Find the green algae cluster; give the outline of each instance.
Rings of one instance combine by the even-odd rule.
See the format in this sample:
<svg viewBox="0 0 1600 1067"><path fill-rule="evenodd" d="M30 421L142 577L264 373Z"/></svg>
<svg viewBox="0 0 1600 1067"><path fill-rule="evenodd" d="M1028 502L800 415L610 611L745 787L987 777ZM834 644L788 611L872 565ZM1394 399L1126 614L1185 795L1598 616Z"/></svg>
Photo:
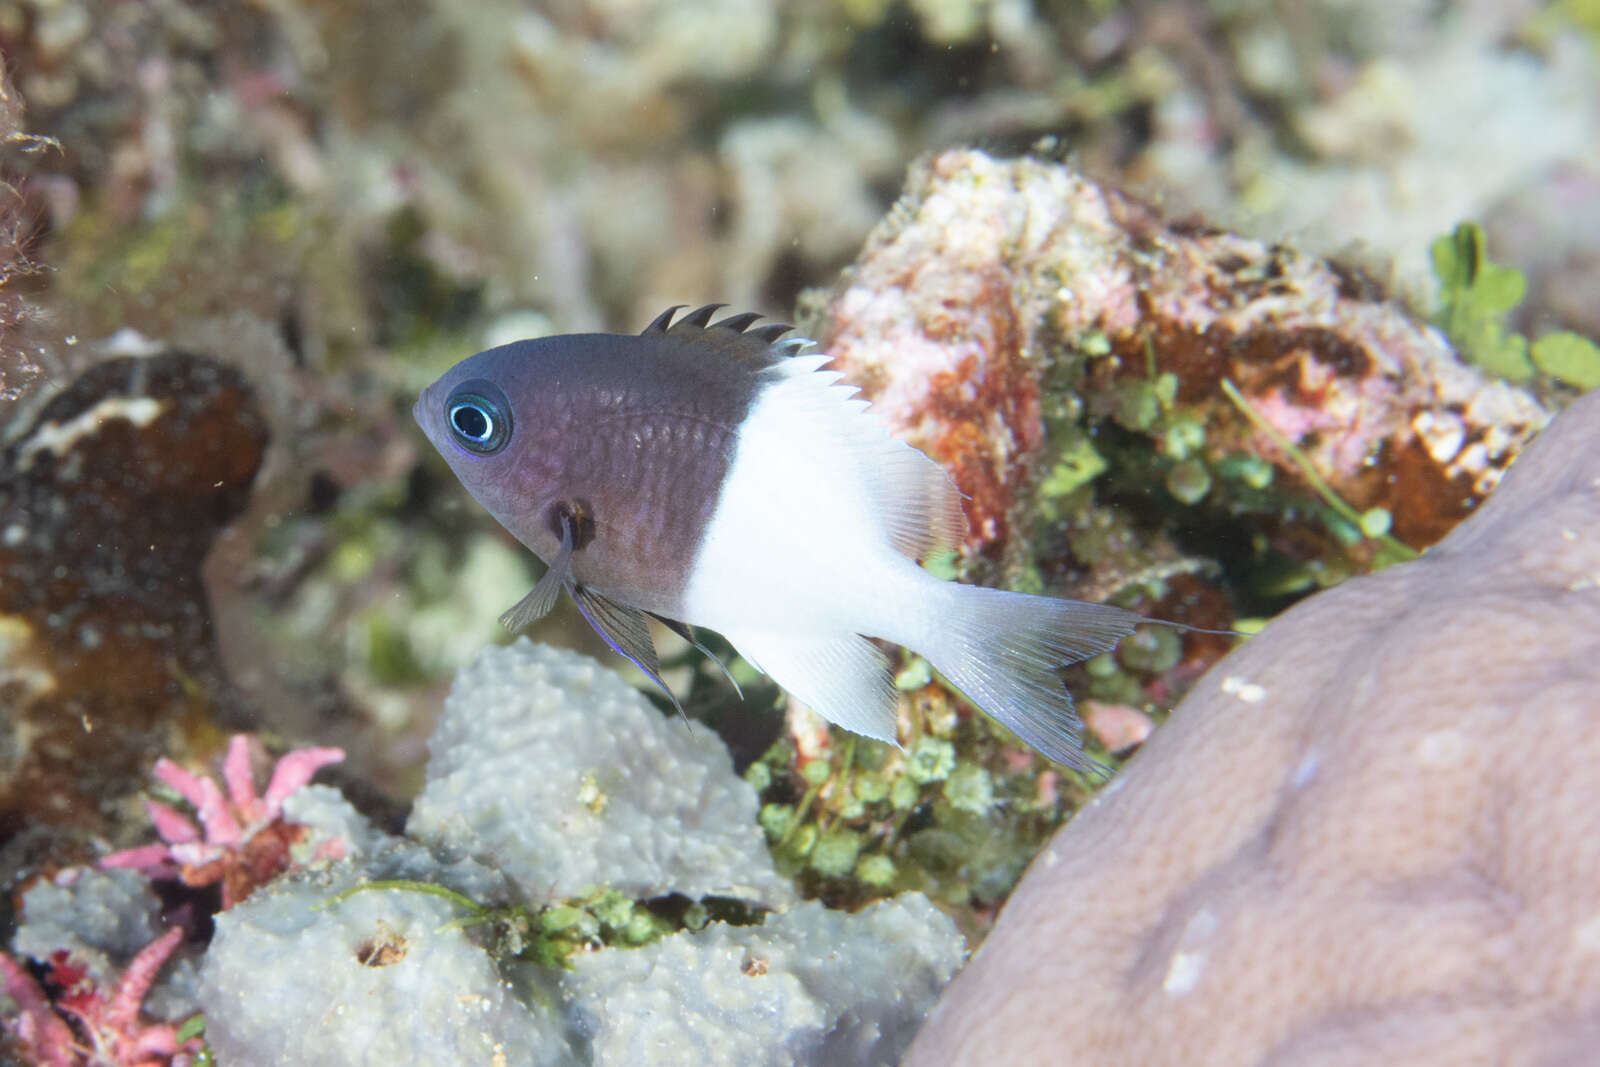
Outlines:
<svg viewBox="0 0 1600 1067"><path fill-rule="evenodd" d="M1089 796L1095 783L1088 777L1047 764L1004 729L951 693L921 657L901 652L896 677L904 716L913 730L901 748L836 731L825 753L801 761L791 740L782 738L744 773L763 799L759 818L780 871L795 878L804 895L820 897L831 906L854 908L903 891L920 890L944 906L970 931L982 927L1042 845L1075 806Z"/></svg>
<svg viewBox="0 0 1600 1067"><path fill-rule="evenodd" d="M1492 374L1520 384L1532 381L1539 373L1583 391L1600 386L1600 346L1571 331L1551 331L1530 342L1507 322L1526 294L1527 282L1521 271L1489 260L1485 233L1480 225L1463 221L1450 234L1438 238L1429 249L1440 288L1440 305L1435 320L1467 359Z"/></svg>
<svg viewBox="0 0 1600 1067"><path fill-rule="evenodd" d="M736 926L760 924L766 912L731 899L713 897L694 902L677 896L646 901L636 900L614 889L596 887L569 899L537 905L487 905L446 886L407 878L366 881L327 898L318 908L332 908L359 892L408 892L440 897L461 908L462 915L444 926L471 930L489 954L498 959L520 959L550 969L570 969L573 955L602 948L637 948L683 930L698 931L714 920Z"/></svg>

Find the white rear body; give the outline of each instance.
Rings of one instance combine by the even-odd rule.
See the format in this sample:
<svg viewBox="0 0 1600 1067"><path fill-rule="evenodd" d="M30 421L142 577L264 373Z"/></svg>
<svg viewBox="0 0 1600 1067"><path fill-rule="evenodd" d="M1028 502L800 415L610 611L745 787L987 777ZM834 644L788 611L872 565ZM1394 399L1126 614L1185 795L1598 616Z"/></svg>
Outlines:
<svg viewBox="0 0 1600 1067"><path fill-rule="evenodd" d="M942 469L921 453L894 439L850 389L831 384L837 374L812 371L824 357L803 355L764 373L772 380L757 399L740 432L736 453L685 589L686 621L720 631L734 640L750 630L868 634L911 646L924 636L931 596L946 586L894 547L883 498L924 492L923 479L945 479ZM917 479L911 486L881 486L882 478Z"/></svg>
<svg viewBox="0 0 1600 1067"><path fill-rule="evenodd" d="M825 718L856 732L892 743L896 742L895 694L884 655L864 637L879 637L922 653L959 689L1052 759L1083 766L1077 719L1054 668L1113 647L1140 618L1119 608L981 589L937 580L914 561L959 542L966 528L959 495L938 463L893 437L834 372L819 371L826 356L799 356L762 372L767 379L740 431L736 452L685 588L685 622L719 631L751 662Z"/></svg>

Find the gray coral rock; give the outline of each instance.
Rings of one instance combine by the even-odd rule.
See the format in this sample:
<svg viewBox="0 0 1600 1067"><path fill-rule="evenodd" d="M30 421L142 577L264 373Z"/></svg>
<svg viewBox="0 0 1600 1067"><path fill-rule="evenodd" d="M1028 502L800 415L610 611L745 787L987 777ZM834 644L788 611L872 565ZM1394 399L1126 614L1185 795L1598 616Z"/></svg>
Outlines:
<svg viewBox="0 0 1600 1067"><path fill-rule="evenodd" d="M130 959L162 933L160 900L140 874L128 869L68 868L34 884L22 896L21 918L11 946L15 955L43 962L63 950L73 962L83 967L97 989L114 989ZM165 964L142 1005L143 1012L162 1021L179 1021L194 1012L198 978L193 960L181 956Z"/></svg>
<svg viewBox="0 0 1600 1067"><path fill-rule="evenodd" d="M601 884L641 899L676 892L694 898L720 894L776 906L794 900L793 888L775 870L756 820L758 802L754 791L733 773L729 754L716 735L666 718L615 673L577 653L533 644L524 638L509 647L487 650L458 676L430 745L427 780L407 827L412 838L491 862L516 882L551 898L569 897Z"/></svg>
<svg viewBox="0 0 1600 1067"><path fill-rule="evenodd" d="M547 1009L524 1002L498 972L491 958L450 921L462 918L460 908L439 897L407 891L362 891L330 905L331 897L359 881L361 874L346 864L336 870L292 877L257 891L248 900L216 917L216 932L202 969L202 1004L207 1018L207 1039L221 1062L239 1067L347 1067L359 1064L557 1064L571 1062L559 1021Z"/></svg>
<svg viewBox="0 0 1600 1067"><path fill-rule="evenodd" d="M732 894L780 908L795 905L793 887L777 875L756 823L756 799L713 734L666 719L619 677L584 656L521 642L487 651L459 677L432 745L427 785L412 816L409 840L383 839L330 794L312 794L303 807L358 846L338 865L276 881L220 916L200 975L208 1041L229 1067L423 1063L443 1067L580 1064L885 1064L894 1062L965 952L955 924L919 895L908 895L850 915L807 902L750 927L711 926L639 948L604 948L578 957L570 974L488 952L453 921L467 917L457 903L413 889L378 888L332 899L363 880L402 879L450 888L486 905L553 902L598 885L634 896Z"/></svg>
<svg viewBox="0 0 1600 1067"><path fill-rule="evenodd" d="M593 1064L608 1067L648 1063L700 1067L806 1064L871 1065L896 1063L927 1009L965 957L964 943L953 922L919 894L881 902L857 915L831 911L813 900L756 927L712 926L697 934L683 933L638 950L602 952L582 958L564 984L580 1027L591 1037Z"/></svg>
<svg viewBox="0 0 1600 1067"><path fill-rule="evenodd" d="M54 952L64 950L85 967L98 986L105 988L114 982L124 963L160 934L160 902L141 876L132 870L103 870L93 868L64 870L53 879L37 882L22 895L23 916L12 945L16 953L39 960L48 959Z"/></svg>

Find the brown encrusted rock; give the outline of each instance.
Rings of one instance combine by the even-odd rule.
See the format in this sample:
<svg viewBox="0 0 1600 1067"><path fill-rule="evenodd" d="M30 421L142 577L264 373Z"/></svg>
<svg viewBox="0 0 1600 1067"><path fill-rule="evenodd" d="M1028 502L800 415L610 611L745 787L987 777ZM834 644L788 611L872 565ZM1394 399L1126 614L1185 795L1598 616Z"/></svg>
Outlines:
<svg viewBox="0 0 1600 1067"><path fill-rule="evenodd" d="M173 747L168 733L188 711L209 715L231 695L215 651L201 566L215 536L244 506L266 445L267 429L250 388L236 371L196 355L166 354L112 359L94 365L41 408L28 424L7 433L0 451L0 708L0 841L23 815L28 821L98 827L97 802L143 784L145 768L154 752Z"/></svg>
<svg viewBox="0 0 1600 1067"><path fill-rule="evenodd" d="M1059 834L1020 884L984 948L949 990L915 1044L907 1064L1573 1064L1594 1062L1600 1030L1600 391L1581 399L1531 446L1480 512L1418 561L1349 582L1295 607L1210 672L1116 782Z"/></svg>
<svg viewBox="0 0 1600 1067"><path fill-rule="evenodd" d="M1237 234L1167 222L1154 208L1049 160L998 159L977 151L951 149L914 166L902 200L877 229L818 315L816 337L897 433L946 465L966 495L971 551L993 550L1029 521L1027 483L1046 447L1049 404L1082 404L1085 426L1130 421L1117 410L1131 387L1170 373L1177 393L1171 407L1207 429L1201 456L1211 463L1234 451L1266 456L1287 485L1305 485L1299 464L1224 398L1219 384L1230 378L1261 418L1299 449L1336 492L1357 509L1382 507L1393 515L1395 535L1416 549L1433 543L1473 509L1548 415L1531 394L1460 362L1446 341L1372 283L1321 259ZM1136 428L1158 436L1160 423Z"/></svg>
<svg viewBox="0 0 1600 1067"><path fill-rule="evenodd" d="M48 139L26 133L23 124L23 101L11 83L5 57L0 57L0 420L4 419L13 404L36 384L42 372L24 329L36 315L22 292L29 278L40 271L28 253L33 226L24 192L27 183L15 173L15 164L22 155L60 147Z"/></svg>

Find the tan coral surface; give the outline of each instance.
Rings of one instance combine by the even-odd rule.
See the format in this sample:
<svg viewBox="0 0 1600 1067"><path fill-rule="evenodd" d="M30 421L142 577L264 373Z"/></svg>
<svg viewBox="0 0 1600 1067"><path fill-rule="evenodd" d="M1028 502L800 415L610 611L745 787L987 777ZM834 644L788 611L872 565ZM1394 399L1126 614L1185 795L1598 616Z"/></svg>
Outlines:
<svg viewBox="0 0 1600 1067"><path fill-rule="evenodd" d="M1098 801L1063 829L1028 873L981 952L948 991L908 1057L907 1064L1572 1064L1593 1062L1600 1045L1600 567L1600 391L1580 400L1533 444L1481 511L1418 561L1350 582L1303 602L1215 668Z"/></svg>

